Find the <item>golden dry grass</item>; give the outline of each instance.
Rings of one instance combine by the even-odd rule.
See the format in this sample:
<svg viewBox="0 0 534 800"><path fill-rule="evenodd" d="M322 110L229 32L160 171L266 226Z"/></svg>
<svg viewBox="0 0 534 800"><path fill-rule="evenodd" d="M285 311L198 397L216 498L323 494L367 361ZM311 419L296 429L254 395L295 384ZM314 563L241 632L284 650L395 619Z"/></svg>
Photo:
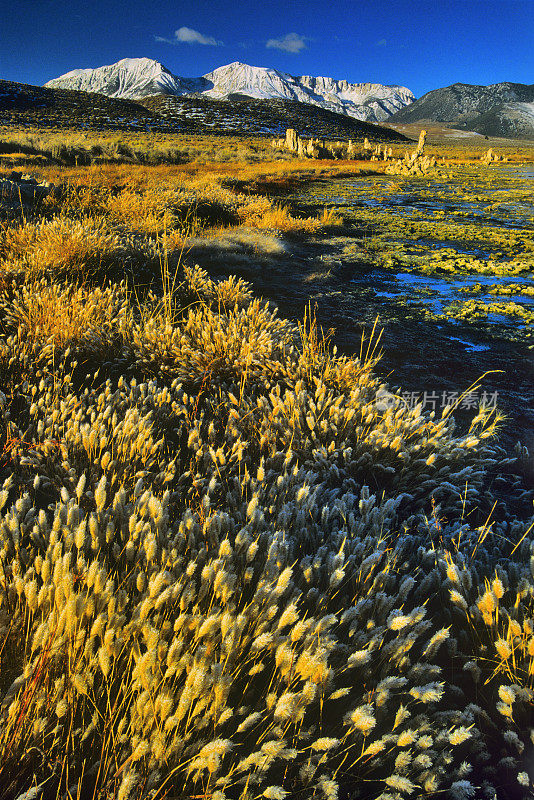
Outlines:
<svg viewBox="0 0 534 800"><path fill-rule="evenodd" d="M121 247L119 238L108 228L103 220L96 221L91 219L75 220L63 216L34 223L27 223L5 228L0 245L0 258L6 268L15 267L23 270L30 276L37 276L46 273L67 276L71 278L86 277L109 266L116 258Z"/></svg>
<svg viewBox="0 0 534 800"><path fill-rule="evenodd" d="M129 303L124 287L120 285L103 289L98 287L91 289L73 284L61 285L43 280L27 283L15 291L4 314L4 325L17 332L25 339L35 343L50 344L57 348L78 347L82 344L95 350L101 349L124 329L129 315Z"/></svg>
<svg viewBox="0 0 534 800"><path fill-rule="evenodd" d="M106 203L106 210L112 220L125 225L131 230L137 233L153 235L173 227L174 218L172 210L169 206L172 202L172 198L167 194L159 193L155 191L148 191L141 193L125 190L117 194L109 197Z"/></svg>

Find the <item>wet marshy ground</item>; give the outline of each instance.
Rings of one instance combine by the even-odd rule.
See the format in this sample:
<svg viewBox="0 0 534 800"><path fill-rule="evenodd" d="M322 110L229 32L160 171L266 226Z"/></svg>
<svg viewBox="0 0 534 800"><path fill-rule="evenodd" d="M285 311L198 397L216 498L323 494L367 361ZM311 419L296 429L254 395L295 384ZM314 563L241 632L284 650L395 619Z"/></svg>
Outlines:
<svg viewBox="0 0 534 800"><path fill-rule="evenodd" d="M507 164L488 167L466 165L435 177L399 178L386 175L315 184L293 199L308 210L325 205L337 207L352 235L329 243L335 254L322 256L343 284L313 293L322 323L336 328L335 341L345 349L353 349L362 322L369 324L378 315L384 328L382 370L390 382L401 386L410 400L427 398L427 409L438 412L443 399L462 391L487 370L502 370L485 376L481 388L463 403L464 411L478 398L497 403L510 415L505 438L520 436L524 443L533 445L534 411L534 283L534 167Z"/></svg>

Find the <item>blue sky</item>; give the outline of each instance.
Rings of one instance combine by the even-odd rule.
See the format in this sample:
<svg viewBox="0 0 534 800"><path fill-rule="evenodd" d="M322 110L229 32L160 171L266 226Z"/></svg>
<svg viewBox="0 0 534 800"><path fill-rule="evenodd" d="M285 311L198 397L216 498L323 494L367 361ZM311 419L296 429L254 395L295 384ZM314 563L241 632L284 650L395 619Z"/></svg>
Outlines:
<svg viewBox="0 0 534 800"><path fill-rule="evenodd" d="M295 75L308 74L343 78L353 82L374 82L405 85L419 96L432 89L458 82L484 84L506 81L534 84L534 0L329 0L264 0L188 0L149 0L15 0L0 0L0 78L38 84L78 67L94 67L112 63L124 57L149 57L160 61L176 74L194 77L236 60L257 66L270 66Z"/></svg>

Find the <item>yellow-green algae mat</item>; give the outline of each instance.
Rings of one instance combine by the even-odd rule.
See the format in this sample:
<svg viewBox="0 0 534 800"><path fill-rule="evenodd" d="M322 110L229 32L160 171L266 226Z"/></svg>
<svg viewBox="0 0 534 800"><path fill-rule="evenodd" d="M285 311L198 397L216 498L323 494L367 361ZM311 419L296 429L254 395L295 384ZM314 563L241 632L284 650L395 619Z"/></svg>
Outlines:
<svg viewBox="0 0 534 800"><path fill-rule="evenodd" d="M361 231L363 238L346 246L345 255L359 255L378 271L369 275L369 285L387 289L376 294L399 301L422 303L424 315L434 319L454 319L476 325L483 321L499 328L499 334L512 339L531 339L534 319L534 165L456 165L444 172L422 177L395 177L383 175L316 184L298 197L299 201L314 200L339 208L345 219Z"/></svg>

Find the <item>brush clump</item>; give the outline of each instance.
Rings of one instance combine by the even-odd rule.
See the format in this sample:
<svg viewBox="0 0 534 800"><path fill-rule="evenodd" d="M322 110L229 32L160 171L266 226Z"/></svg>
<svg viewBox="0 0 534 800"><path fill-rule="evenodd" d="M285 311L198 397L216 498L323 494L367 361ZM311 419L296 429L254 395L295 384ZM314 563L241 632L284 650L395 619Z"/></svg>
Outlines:
<svg viewBox="0 0 534 800"><path fill-rule="evenodd" d="M44 220L34 223L27 223L20 226L8 228L0 245L0 260L15 263L26 272L38 276L52 272L57 275L73 279L94 271L100 271L110 265L121 248L119 239L107 227L103 221L83 220L74 220L64 217L55 217L50 220Z"/></svg>

